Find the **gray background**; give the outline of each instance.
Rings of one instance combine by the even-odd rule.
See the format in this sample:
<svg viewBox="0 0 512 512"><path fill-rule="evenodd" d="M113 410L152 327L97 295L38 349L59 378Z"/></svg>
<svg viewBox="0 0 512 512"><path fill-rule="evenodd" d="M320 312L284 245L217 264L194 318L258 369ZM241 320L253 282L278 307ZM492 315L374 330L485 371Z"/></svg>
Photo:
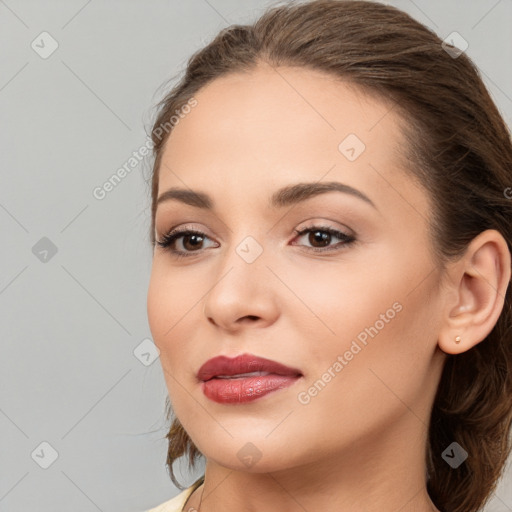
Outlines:
<svg viewBox="0 0 512 512"><path fill-rule="evenodd" d="M167 476L164 408L166 389L159 361L148 354L144 339L151 338L146 315L146 295L151 263L149 239L150 206L149 189L145 181L151 163L148 157L136 167L102 201L93 197L93 190L113 175L145 142L154 113L153 106L163 93L162 84L184 68L185 59L227 24L253 21L272 2L259 0L122 1L88 0L56 1L0 0L0 114L2 121L1 153L0 224L2 243L0 258L0 335L2 352L0 367L0 510L53 512L62 510L140 512L179 493ZM397 0L388 3L403 9L444 37L456 30L470 43L467 52L482 72L485 82L510 127L512 116L512 0L456 1ZM509 469L487 511L512 511L512 473ZM30 45L45 30L58 42L58 49L45 60ZM176 468L179 480L188 486L202 471L188 475L184 462Z"/></svg>

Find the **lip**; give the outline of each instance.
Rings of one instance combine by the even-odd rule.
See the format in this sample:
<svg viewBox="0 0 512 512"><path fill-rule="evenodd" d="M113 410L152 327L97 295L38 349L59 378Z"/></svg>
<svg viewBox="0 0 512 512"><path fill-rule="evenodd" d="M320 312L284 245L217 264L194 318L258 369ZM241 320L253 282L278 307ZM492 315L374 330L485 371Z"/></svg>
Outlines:
<svg viewBox="0 0 512 512"><path fill-rule="evenodd" d="M201 383L201 388L206 397L215 402L223 404L240 404L253 401L275 391L289 387L302 377L300 370L286 366L278 362L248 354L242 354L232 359L226 356L219 356L209 360L199 370L197 376ZM224 379L217 377L222 376L230 376L253 372L267 372L267 375L228 378Z"/></svg>
<svg viewBox="0 0 512 512"><path fill-rule="evenodd" d="M293 368L269 359L263 358L250 354L242 354L232 358L225 356L218 356L211 359L202 365L197 374L199 380L204 382L219 376L231 376L239 374L261 371L283 376L294 377L302 376L302 372L299 369Z"/></svg>

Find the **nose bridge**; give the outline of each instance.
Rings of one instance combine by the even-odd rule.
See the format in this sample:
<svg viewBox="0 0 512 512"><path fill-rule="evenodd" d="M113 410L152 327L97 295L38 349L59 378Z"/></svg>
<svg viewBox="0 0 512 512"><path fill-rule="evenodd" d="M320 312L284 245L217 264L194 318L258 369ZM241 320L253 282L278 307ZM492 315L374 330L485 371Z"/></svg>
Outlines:
<svg viewBox="0 0 512 512"><path fill-rule="evenodd" d="M226 270L233 266L239 271L243 273L253 271L264 272L265 267L262 261L267 259L264 252L269 250L269 243L268 228L265 223L264 219L261 215L261 206L258 201L250 201L244 205L240 204L234 205L234 211L244 211L246 220L233 223L229 237L229 247L225 253L220 257L223 261L220 265ZM224 274L223 270L220 274Z"/></svg>
<svg viewBox="0 0 512 512"><path fill-rule="evenodd" d="M242 234L238 235L239 241L235 242L237 234L233 233L233 242L228 251L220 257L214 272L215 278L211 288L204 300L204 313L218 324L228 325L245 316L266 318L273 316L271 310L275 305L275 299L272 289L272 276L266 265L267 260L263 243L255 238L263 236L260 231L259 235Z"/></svg>
<svg viewBox="0 0 512 512"><path fill-rule="evenodd" d="M269 272L265 265L264 250L263 243L261 243L252 235L242 235L241 241L237 242L235 238L230 248L219 258L216 275L217 283L212 291L227 286L236 288L229 291L235 295L245 291L254 290L254 286L259 282L266 282L265 275Z"/></svg>

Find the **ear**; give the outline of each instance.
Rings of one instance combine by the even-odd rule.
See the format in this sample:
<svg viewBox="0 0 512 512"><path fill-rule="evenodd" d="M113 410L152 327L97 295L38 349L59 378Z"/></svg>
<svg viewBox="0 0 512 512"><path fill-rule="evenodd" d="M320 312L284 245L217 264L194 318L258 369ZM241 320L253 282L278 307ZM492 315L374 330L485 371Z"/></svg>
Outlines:
<svg viewBox="0 0 512 512"><path fill-rule="evenodd" d="M442 321L438 339L439 348L447 354L456 354L465 352L486 338L494 327L502 311L505 299L505 294L511 278L511 255L505 240L499 231L493 229L482 232L471 241L463 257L447 269L447 283L445 287L446 298L442 314ZM455 340L457 336L461 337L458 344Z"/></svg>

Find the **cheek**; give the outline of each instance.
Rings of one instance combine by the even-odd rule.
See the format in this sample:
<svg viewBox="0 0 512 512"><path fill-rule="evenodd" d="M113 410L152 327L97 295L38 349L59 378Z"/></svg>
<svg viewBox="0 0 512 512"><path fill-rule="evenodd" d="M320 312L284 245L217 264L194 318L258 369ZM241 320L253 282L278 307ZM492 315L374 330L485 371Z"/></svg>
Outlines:
<svg viewBox="0 0 512 512"><path fill-rule="evenodd" d="M311 370L297 400L295 420L297 424L307 424L309 431L321 431L324 440L318 449L327 446L331 447L353 442L357 438L368 437L373 439L397 421L402 415L411 413L408 405L413 404L418 416L422 417L422 395L429 394L429 369L430 361L426 339L418 337L417 311L415 305L404 303L402 298L400 305L388 311L388 299L372 303L371 308L364 310L356 317L357 309L349 308L339 316L334 328L338 332L338 336L318 350L316 356L308 365ZM385 321L380 318L380 313L384 314Z"/></svg>
<svg viewBox="0 0 512 512"><path fill-rule="evenodd" d="M174 270L168 265L155 261L152 268L147 296L147 312L149 325L155 342L161 350L174 338L186 322L187 317L194 314L194 306L201 307L198 302L204 292L201 293L202 288L197 279L191 279L189 274Z"/></svg>
<svg viewBox="0 0 512 512"><path fill-rule="evenodd" d="M370 335L364 331L378 322L378 327L382 328L384 324L380 317L388 311L387 318L393 318L397 311L392 307L399 295L396 291L396 281L391 278L386 279L365 267L347 259L341 262L319 262L313 270L299 266L279 269L279 274L287 285L280 293L283 318L291 320L304 342L303 352L314 358L310 361L314 367L321 362L324 366L334 354L342 353L350 347L351 340L359 335L362 341Z"/></svg>
<svg viewBox="0 0 512 512"><path fill-rule="evenodd" d="M171 298L170 294L166 293L166 284L161 272L159 272L157 267L153 264L147 295L147 311L148 321L154 342L161 351L161 344L165 331L164 327L165 322L165 312L168 308Z"/></svg>
<svg viewBox="0 0 512 512"><path fill-rule="evenodd" d="M372 265L352 272L318 267L312 278L296 280L294 290L298 297L307 297L307 307L317 315L309 314L294 315L296 319L302 317L296 327L303 333L304 351L308 358L307 368L311 369L305 385L310 386L318 382L318 389L323 398L314 398L318 407L325 400L324 407L337 401L345 407L360 407L370 404L377 412L385 403L387 407L397 400L390 389L402 397L410 397L417 392L428 376L428 370L435 344L435 325L430 316L433 305L425 300L429 293L428 286L433 284L426 279L421 286L415 287L425 276L427 267L406 264L393 255L380 266ZM296 307L304 313L304 308L296 302Z"/></svg>
<svg viewBox="0 0 512 512"><path fill-rule="evenodd" d="M200 316L203 304L200 300L208 289L204 280L197 279L197 274L193 275L189 272L184 272L160 261L154 261L151 273L147 296L147 311L148 321L153 340L160 352L160 361L170 394L174 397L182 388L177 382L188 385L192 366L191 361L201 360L201 353L196 353L201 348L192 342L194 336L201 321Z"/></svg>
<svg viewBox="0 0 512 512"><path fill-rule="evenodd" d="M180 306L179 295L175 293L175 285L158 266L153 265L147 295L147 309L148 321L153 340L160 352L160 361L169 396L173 397L175 392L176 373L174 368L170 365L170 361L180 360L179 333L180 323L178 323Z"/></svg>
<svg viewBox="0 0 512 512"><path fill-rule="evenodd" d="M338 373L325 397L323 408L329 408L333 403L343 411L354 411L361 424L371 428L372 423L391 421L399 415L410 412L407 404L416 404L419 415L425 398L429 393L435 380L432 373L432 360L436 345L436 326L431 317L432 305L425 300L425 288L409 293L402 280L399 288L378 293L379 301L373 292L371 305L357 304L365 314L357 316L357 307L353 303L346 314L340 314L339 329L345 321L348 335L340 335L337 345L330 344L331 352L328 367L341 358L341 364L337 365Z"/></svg>

